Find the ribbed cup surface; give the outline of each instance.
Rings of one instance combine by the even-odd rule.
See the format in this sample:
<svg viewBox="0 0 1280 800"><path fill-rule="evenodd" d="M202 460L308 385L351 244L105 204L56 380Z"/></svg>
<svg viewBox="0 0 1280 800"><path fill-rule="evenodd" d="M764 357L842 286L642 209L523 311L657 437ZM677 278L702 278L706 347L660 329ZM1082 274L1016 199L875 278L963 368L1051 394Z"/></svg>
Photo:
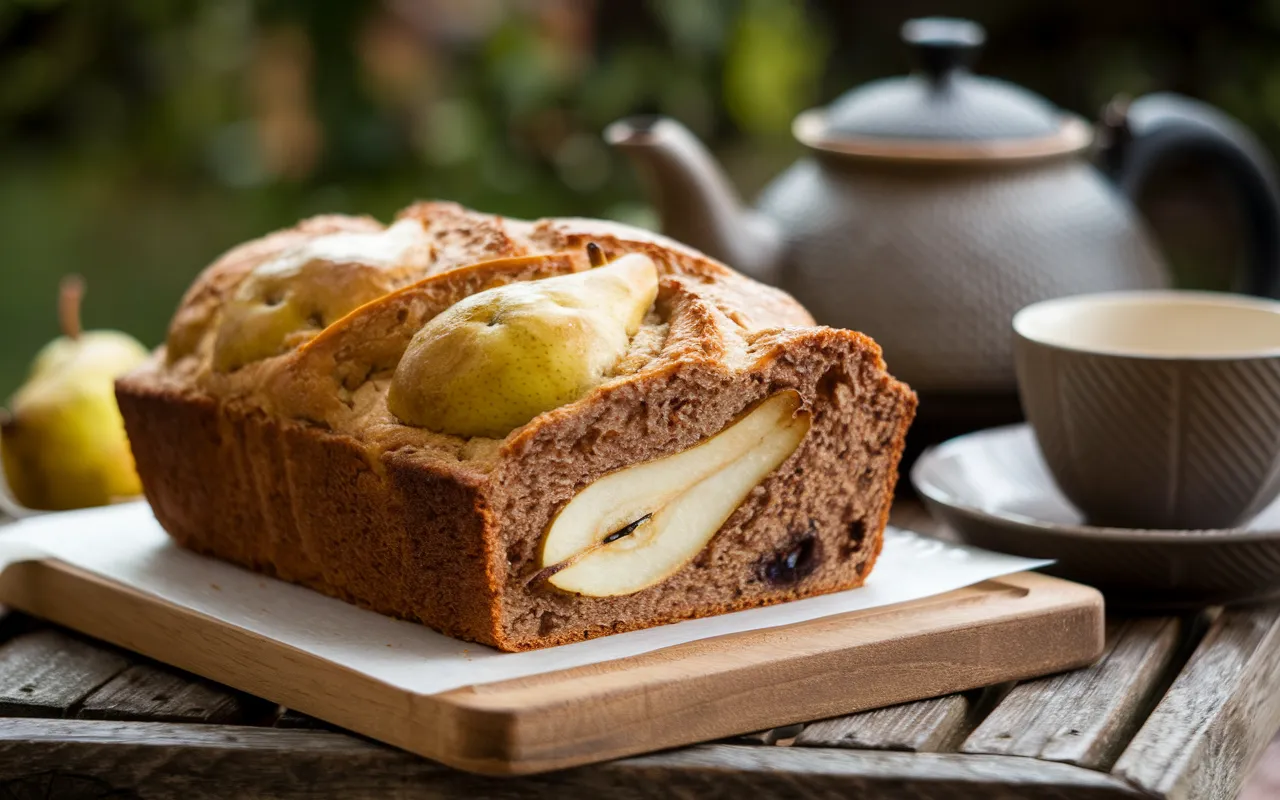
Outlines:
<svg viewBox="0 0 1280 800"><path fill-rule="evenodd" d="M1280 358L1167 359L1093 353L1064 349L1038 342L1016 334L1015 352L1021 401L1049 468L1063 493L1095 524L1168 529L1232 527L1254 516L1280 493Z"/></svg>

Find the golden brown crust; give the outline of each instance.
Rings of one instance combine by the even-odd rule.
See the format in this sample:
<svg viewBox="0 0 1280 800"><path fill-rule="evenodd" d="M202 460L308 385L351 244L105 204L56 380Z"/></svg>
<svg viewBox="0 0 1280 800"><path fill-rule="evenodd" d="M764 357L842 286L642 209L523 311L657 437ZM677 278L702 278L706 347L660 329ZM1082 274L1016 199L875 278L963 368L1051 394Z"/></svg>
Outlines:
<svg viewBox="0 0 1280 800"><path fill-rule="evenodd" d="M395 616L418 620L450 635L517 651L860 586L879 552L906 430L915 411L915 394L887 374L876 343L855 332L819 328L794 300L674 242L632 228L588 220L513 221L472 212L450 203L419 203L398 215L423 227L398 289L357 309L291 351L225 374L213 368L210 353L222 303L253 268L314 237L336 232L375 232L380 227L368 220L327 216L229 252L196 281L176 315L168 346L146 368L119 381L118 394L144 485L161 523L180 544ZM643 251L659 265L658 302L614 376L581 400L539 416L501 441L469 440L402 425L386 408L387 383L414 330L460 298L496 285L586 269L585 243L595 241L611 256ZM540 536L557 508L582 486L614 469L680 451L717 432L751 404L783 388L798 391L814 422L800 449L743 501L700 557L661 584L621 598L587 598L529 584ZM797 546L813 556L806 572L779 582L767 565Z"/></svg>

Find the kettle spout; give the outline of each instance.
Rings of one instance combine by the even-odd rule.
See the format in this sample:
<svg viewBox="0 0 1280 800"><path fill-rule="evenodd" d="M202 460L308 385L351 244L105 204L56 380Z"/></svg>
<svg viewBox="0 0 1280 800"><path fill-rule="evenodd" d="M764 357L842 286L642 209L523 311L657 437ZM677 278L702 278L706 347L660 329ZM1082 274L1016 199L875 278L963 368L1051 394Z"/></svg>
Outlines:
<svg viewBox="0 0 1280 800"><path fill-rule="evenodd" d="M782 235L775 223L757 212L746 208L709 152L685 126L669 117L627 117L611 124L603 134L607 142L628 154L636 164L659 214L663 233L765 283L775 283L782 255Z"/></svg>

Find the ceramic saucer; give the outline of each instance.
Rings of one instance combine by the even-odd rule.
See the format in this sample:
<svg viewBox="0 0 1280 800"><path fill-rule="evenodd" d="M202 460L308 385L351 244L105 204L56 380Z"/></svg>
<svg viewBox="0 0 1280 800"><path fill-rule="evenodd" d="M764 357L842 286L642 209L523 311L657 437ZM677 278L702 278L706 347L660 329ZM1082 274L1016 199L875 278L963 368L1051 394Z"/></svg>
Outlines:
<svg viewBox="0 0 1280 800"><path fill-rule="evenodd" d="M1044 462L1030 427L1023 423L964 435L926 450L915 463L910 476L916 490L937 518L947 523L963 541L987 549L1029 557L1057 559L1045 572L1100 587L1111 606L1166 608L1248 602L1280 596L1280 500L1241 528L1210 530L1160 530L1099 527L1086 524L1082 516L1058 490Z"/></svg>

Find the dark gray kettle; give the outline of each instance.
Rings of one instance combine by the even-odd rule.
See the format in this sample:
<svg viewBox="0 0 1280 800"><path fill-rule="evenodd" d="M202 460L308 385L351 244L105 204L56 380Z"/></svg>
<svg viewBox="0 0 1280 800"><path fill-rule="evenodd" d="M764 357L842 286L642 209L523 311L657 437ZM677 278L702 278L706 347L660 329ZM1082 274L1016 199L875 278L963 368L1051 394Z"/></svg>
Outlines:
<svg viewBox="0 0 1280 800"><path fill-rule="evenodd" d="M1169 271L1132 202L1153 174L1178 159L1193 158L1220 172L1243 201L1248 258L1235 283L1241 291L1275 295L1280 257L1280 208L1270 159L1242 126L1209 106L1179 95L1156 94L1110 107L1097 127L1022 88L970 70L986 35L973 21L934 18L909 21L901 32L916 65L912 75L879 80L851 90L829 106L800 114L792 131L809 152L764 190L755 208L745 207L703 145L685 127L666 117L627 118L610 125L605 138L631 156L646 177L665 232L748 274L788 290L823 323L865 331L881 344L891 370L922 394L921 414L928 416L930 397L959 398L1015 397L1010 321L1015 311L1032 302L1068 294L1167 286Z"/></svg>

